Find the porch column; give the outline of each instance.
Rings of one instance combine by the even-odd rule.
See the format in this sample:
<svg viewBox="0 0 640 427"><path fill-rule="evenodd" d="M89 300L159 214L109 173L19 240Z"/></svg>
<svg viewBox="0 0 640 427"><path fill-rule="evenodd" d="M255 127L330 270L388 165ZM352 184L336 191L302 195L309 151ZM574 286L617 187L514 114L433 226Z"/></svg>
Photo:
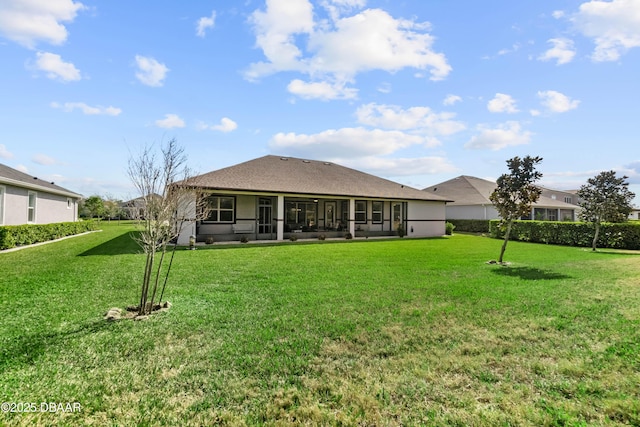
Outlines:
<svg viewBox="0 0 640 427"><path fill-rule="evenodd" d="M349 211L348 215L349 221L349 232L355 239L355 199L351 198L350 200L349 198Z"/></svg>
<svg viewBox="0 0 640 427"><path fill-rule="evenodd" d="M181 229L177 230L178 236L177 241L179 245L189 245L189 240L191 235L196 235L196 214L197 197L194 193L189 196L190 197L182 198L177 210L177 217L183 220L178 222L181 223Z"/></svg>
<svg viewBox="0 0 640 427"><path fill-rule="evenodd" d="M284 240L284 225L285 211L284 196L278 194L277 199L276 219L277 231L277 240L280 241Z"/></svg>

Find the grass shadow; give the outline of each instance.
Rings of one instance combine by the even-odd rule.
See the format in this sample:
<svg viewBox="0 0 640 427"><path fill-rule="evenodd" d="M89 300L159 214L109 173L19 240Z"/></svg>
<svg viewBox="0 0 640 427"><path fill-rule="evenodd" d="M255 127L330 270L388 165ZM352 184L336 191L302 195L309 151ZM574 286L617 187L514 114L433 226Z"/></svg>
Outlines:
<svg viewBox="0 0 640 427"><path fill-rule="evenodd" d="M516 277L523 280L558 280L571 278L571 276L564 274L546 270L530 267L520 267L503 266L492 270L494 274L511 277Z"/></svg>
<svg viewBox="0 0 640 427"><path fill-rule="evenodd" d="M137 254L141 252L141 248L133 238L140 232L130 231L98 245L78 255L81 256L113 255L133 254Z"/></svg>
<svg viewBox="0 0 640 427"><path fill-rule="evenodd" d="M7 345L0 349L0 369L9 366L25 364L31 365L51 347L59 347L61 342L77 337L81 337L99 332L108 328L113 325L111 323L101 319L81 325L71 330L51 333L39 333L21 336L12 341Z"/></svg>

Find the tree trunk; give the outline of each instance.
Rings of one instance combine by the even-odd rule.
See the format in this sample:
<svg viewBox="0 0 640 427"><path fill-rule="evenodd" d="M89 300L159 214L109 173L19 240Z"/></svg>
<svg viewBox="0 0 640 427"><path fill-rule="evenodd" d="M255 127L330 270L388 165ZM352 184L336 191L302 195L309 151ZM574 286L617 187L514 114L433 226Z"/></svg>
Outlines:
<svg viewBox="0 0 640 427"><path fill-rule="evenodd" d="M592 242L592 251L596 251L597 241L599 237L600 228L600 224L601 223L597 222L595 224L595 231L594 238Z"/></svg>
<svg viewBox="0 0 640 427"><path fill-rule="evenodd" d="M156 274L154 281L154 285L151 298L150 305L151 307L150 312L151 310L152 312L158 287L159 279L161 275L161 271L166 251L166 245L163 245L161 254L160 259L157 264L158 264Z"/></svg>
<svg viewBox="0 0 640 427"><path fill-rule="evenodd" d="M147 304L149 286L152 274L155 257L155 251L150 251L152 252L147 253L147 257L144 276L143 281L141 292L141 296L139 310L139 314L142 315L146 314L146 302Z"/></svg>
<svg viewBox="0 0 640 427"><path fill-rule="evenodd" d="M510 219L507 223L507 224L505 232L504 241L502 245L498 263L502 263L503 261L503 257L506 250L507 245L509 238L512 226L512 222Z"/></svg>

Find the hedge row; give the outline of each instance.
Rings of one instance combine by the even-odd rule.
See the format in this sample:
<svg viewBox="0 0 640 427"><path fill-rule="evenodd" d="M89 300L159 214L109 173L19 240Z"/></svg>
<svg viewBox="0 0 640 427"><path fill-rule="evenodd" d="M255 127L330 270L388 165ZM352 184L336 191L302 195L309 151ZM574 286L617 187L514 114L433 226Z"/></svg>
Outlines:
<svg viewBox="0 0 640 427"><path fill-rule="evenodd" d="M52 240L97 229L97 224L93 221L80 221L78 222L70 222L47 224L34 224L10 226L0 226L0 250Z"/></svg>
<svg viewBox="0 0 640 427"><path fill-rule="evenodd" d="M581 247L591 247L595 231L592 224L577 222L533 221L514 221L510 237L511 240ZM640 223L635 221L623 223L602 223L596 247L636 250L640 249ZM504 232L499 228L500 220L490 220L490 236L496 238L504 238Z"/></svg>
<svg viewBox="0 0 640 427"><path fill-rule="evenodd" d="M489 232L489 220L481 220L459 219L448 219L447 221L451 223L455 226L455 230L459 232L487 233Z"/></svg>

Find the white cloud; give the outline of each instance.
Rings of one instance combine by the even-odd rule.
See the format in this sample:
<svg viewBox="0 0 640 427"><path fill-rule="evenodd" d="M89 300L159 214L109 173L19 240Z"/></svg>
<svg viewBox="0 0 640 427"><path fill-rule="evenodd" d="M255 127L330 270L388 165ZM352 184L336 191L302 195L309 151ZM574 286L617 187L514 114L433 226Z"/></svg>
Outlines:
<svg viewBox="0 0 640 427"><path fill-rule="evenodd" d="M60 55L47 52L38 52L36 55L35 69L45 72L48 78L65 82L81 80L82 77L80 71L71 63L63 61Z"/></svg>
<svg viewBox="0 0 640 427"><path fill-rule="evenodd" d="M135 75L138 80L142 83L149 86L156 87L162 86L167 74L169 70L166 65L159 62L155 59L151 57L147 57L136 54L135 59L138 70Z"/></svg>
<svg viewBox="0 0 640 427"><path fill-rule="evenodd" d="M576 53L573 40L564 38L554 38L547 41L554 46L538 57L539 60L543 61L556 60L556 64L560 65L568 63L572 61Z"/></svg>
<svg viewBox="0 0 640 427"><path fill-rule="evenodd" d="M50 107L54 108L61 109L66 112L71 112L77 109L81 110L85 115L101 115L118 116L122 111L122 109L111 106L107 107L99 106L92 107L82 102L67 102L63 104L60 104L56 102L52 102Z"/></svg>
<svg viewBox="0 0 640 427"><path fill-rule="evenodd" d="M24 173L28 173L29 172L27 167L25 165L19 164L21 165L18 165L14 168Z"/></svg>
<svg viewBox="0 0 640 427"><path fill-rule="evenodd" d="M487 107L490 112L497 113L516 113L519 111L516 106L515 100L509 95L500 93L496 93L494 98L488 102Z"/></svg>
<svg viewBox="0 0 640 427"><path fill-rule="evenodd" d="M82 3L69 0L2 0L0 4L0 32L6 37L28 48L34 48L38 41L43 41L55 45L59 45L65 42L68 36L67 28L62 24L73 22L79 10L86 8Z"/></svg>
<svg viewBox="0 0 640 427"><path fill-rule="evenodd" d="M5 145L4 144L0 144L0 158L7 159L9 159L13 157L13 154L9 151L7 149Z"/></svg>
<svg viewBox="0 0 640 427"><path fill-rule="evenodd" d="M577 108L580 102L579 100L572 100L567 96L559 92L551 90L546 91L539 91L537 94L541 100L541 104L549 111L553 113L561 113L569 111L573 109Z"/></svg>
<svg viewBox="0 0 640 427"><path fill-rule="evenodd" d="M443 157L435 156L412 158L383 158L372 156L362 158L341 160L339 159L330 159L338 163L359 170L365 170L376 175L389 177L402 176L424 175L444 173L455 173L460 171L449 160Z"/></svg>
<svg viewBox="0 0 640 427"><path fill-rule="evenodd" d="M560 19L564 17L566 15L564 11L560 10L555 10L557 11L553 11L552 16L556 19Z"/></svg>
<svg viewBox="0 0 640 427"><path fill-rule="evenodd" d="M508 147L529 144L532 133L528 131L522 131L520 123L513 121L509 121L495 128L489 128L482 125L478 126L479 134L473 137L466 143L464 147L470 149L489 149L495 151Z"/></svg>
<svg viewBox="0 0 640 427"><path fill-rule="evenodd" d="M344 157L355 158L365 156L384 156L413 145L423 144L425 140L422 136L408 134L400 131L370 130L360 127L355 128L343 128L335 130L331 129L315 134L278 133L272 137L269 146L273 151L285 151L295 156L305 157L340 158Z"/></svg>
<svg viewBox="0 0 640 427"><path fill-rule="evenodd" d="M314 28L313 7L307 0L267 0L267 7L266 11L255 10L250 19L256 34L256 46L260 48L268 60L268 62L255 63L251 65L245 76L251 80L256 79L271 73L286 70L301 70L305 67L300 60L302 53L295 43L294 38L296 34L311 34Z"/></svg>
<svg viewBox="0 0 640 427"><path fill-rule="evenodd" d="M176 128L181 128L185 127L185 123L183 119L181 119L178 115L174 114L165 114L165 119L160 119L155 121L155 125L161 128L169 129Z"/></svg>
<svg viewBox="0 0 640 427"><path fill-rule="evenodd" d="M250 19L256 35L256 45L266 57L266 61L251 64L245 74L246 79L255 80L267 75L283 71L296 71L310 76L314 82L328 82L328 87L343 87L354 80L358 73L373 70L392 72L408 67L430 71L432 80L444 79L451 70L444 54L433 51L433 37L427 33L429 24L394 18L381 9L368 9L351 16L341 16L346 12L365 5L365 1L325 1L321 4L330 10L330 19L314 21L313 7L309 0L268 0L266 10L255 10ZM314 91L302 90L307 96Z"/></svg>
<svg viewBox="0 0 640 427"><path fill-rule="evenodd" d="M387 82L382 82L377 88L377 90L381 93L387 94L392 92L392 88L391 84Z"/></svg>
<svg viewBox="0 0 640 427"><path fill-rule="evenodd" d="M446 97L443 101L443 105L448 106L454 105L455 103L463 101L461 100L463 99L459 96L451 94L450 94L446 96Z"/></svg>
<svg viewBox="0 0 640 427"><path fill-rule="evenodd" d="M371 103L360 106L357 110L356 114L358 122L370 126L393 130L411 131L414 133L429 137L425 142L429 145L439 145L438 136L447 136L461 131L465 129L465 125L461 122L453 120L456 117L454 113L447 112L437 113L426 107L411 107L406 109L393 105L385 105Z"/></svg>
<svg viewBox="0 0 640 427"><path fill-rule="evenodd" d="M344 14L350 12L355 9L364 8L366 5L366 0L324 0L320 2L327 11L333 20L337 19Z"/></svg>
<svg viewBox="0 0 640 427"><path fill-rule="evenodd" d="M223 117L218 125L214 125L200 124L199 127L200 130L211 130L220 131L226 133L236 130L238 126L236 122L229 118Z"/></svg>
<svg viewBox="0 0 640 427"><path fill-rule="evenodd" d="M214 27L215 23L216 15L215 9L209 17L203 17L199 18L196 24L196 35L200 37L204 38L206 34L206 30Z"/></svg>
<svg viewBox="0 0 640 427"><path fill-rule="evenodd" d="M44 154L39 153L35 155L34 155L32 159L32 161L38 164L43 165L52 165L57 163L57 161L53 158Z"/></svg>
<svg viewBox="0 0 640 427"><path fill-rule="evenodd" d="M585 36L593 39L595 47L592 57L595 62L608 61L616 61L631 48L640 47L640 2L636 0L614 0L610 1L592 0L580 5L579 10L572 18L575 25Z"/></svg>
<svg viewBox="0 0 640 427"><path fill-rule="evenodd" d="M346 99L353 99L357 98L357 89L346 87L341 84L325 82L310 82L308 83L298 79L293 79L287 87L289 92L304 99L319 99L323 100Z"/></svg>

